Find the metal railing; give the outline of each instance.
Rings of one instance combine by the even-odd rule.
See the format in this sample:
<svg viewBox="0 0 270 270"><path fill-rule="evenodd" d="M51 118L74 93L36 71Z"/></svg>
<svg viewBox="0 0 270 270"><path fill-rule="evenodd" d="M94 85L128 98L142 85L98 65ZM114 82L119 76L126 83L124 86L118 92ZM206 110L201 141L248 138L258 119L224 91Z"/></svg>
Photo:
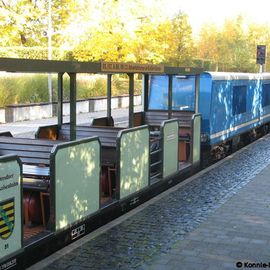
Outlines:
<svg viewBox="0 0 270 270"><path fill-rule="evenodd" d="M150 180L155 179L153 178L161 177L162 175L162 163L163 165L162 158L162 139L159 133L158 135L152 136L150 139Z"/></svg>

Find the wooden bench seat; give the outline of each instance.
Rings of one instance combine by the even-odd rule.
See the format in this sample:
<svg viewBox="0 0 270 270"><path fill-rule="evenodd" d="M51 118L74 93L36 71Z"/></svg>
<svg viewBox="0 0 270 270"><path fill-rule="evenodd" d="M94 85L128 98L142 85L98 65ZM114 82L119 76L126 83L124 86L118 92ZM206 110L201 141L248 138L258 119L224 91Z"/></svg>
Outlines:
<svg viewBox="0 0 270 270"><path fill-rule="evenodd" d="M116 147L116 142L117 136L119 132L123 128L109 127L97 127L81 126L77 126L76 129L76 138L79 139L89 137L98 136L102 147ZM59 131L58 138L58 139L63 140L69 140L70 136L70 129L69 125L63 125Z"/></svg>
<svg viewBox="0 0 270 270"><path fill-rule="evenodd" d="M116 144L117 138L119 131L124 128L115 127L87 126L80 125L76 127L76 139L79 139L96 136L99 137L102 149L101 154L101 160L102 166L114 166L116 162ZM66 141L70 141L70 124L63 124L60 128L56 125L45 126L39 128L36 134L36 138L51 139L54 143L55 140Z"/></svg>
<svg viewBox="0 0 270 270"><path fill-rule="evenodd" d="M33 176L38 175L42 177L46 178L50 176L50 172L49 167L44 167L32 165L23 164L23 171L25 175Z"/></svg>
<svg viewBox="0 0 270 270"><path fill-rule="evenodd" d="M48 192L50 187L50 180L48 180L37 178L33 178L23 177L23 186L24 190L35 190L41 192Z"/></svg>
<svg viewBox="0 0 270 270"><path fill-rule="evenodd" d="M164 120L168 120L169 119L168 112L166 111L146 111L144 115L144 122L145 124L149 124L150 126L159 127ZM192 115L195 113L191 111L172 111L171 117L169 118L173 119L177 119L179 124L179 127L186 128L191 128L192 119Z"/></svg>
<svg viewBox="0 0 270 270"><path fill-rule="evenodd" d="M13 154L18 155L21 159L22 163L29 164L33 164L37 165L38 164L49 165L50 154L53 146L58 142L54 141L30 139L7 137L0 136L0 155Z"/></svg>
<svg viewBox="0 0 270 270"><path fill-rule="evenodd" d="M42 194L50 195L50 157L53 146L60 142L39 139L17 138L10 136L12 134L5 134L9 137L4 137L3 132L0 136L0 155L13 154L17 155L20 159L22 163L23 185L23 207L25 224L30 227L32 223L38 223L42 221L43 225L45 226L44 196ZM37 210L41 207L42 213L39 215Z"/></svg>
<svg viewBox="0 0 270 270"><path fill-rule="evenodd" d="M178 145L179 149L179 161L186 161L189 159L190 153L190 145L192 134L192 117L194 113L193 111L173 111L172 110L170 119L177 119L179 126L179 141ZM169 116L168 111L146 111L144 117L145 124L149 124L152 129L153 130L159 129L163 121L169 119Z"/></svg>
<svg viewBox="0 0 270 270"><path fill-rule="evenodd" d="M0 155L13 154L18 155L21 160L23 165L22 169L23 177L23 187L28 189L32 189L36 190L45 191L49 189L50 173L49 164L50 166L50 156L53 146L60 142L57 141L41 140L25 138L20 138L8 137L0 136Z"/></svg>
<svg viewBox="0 0 270 270"><path fill-rule="evenodd" d="M108 188L108 192L109 196L112 196L113 191L115 183L113 185L113 179L115 179L116 166L117 160L117 153L116 149L118 132L124 128L111 127L81 126L76 126L76 139L81 139L83 138L97 136L100 141L102 150L101 151L101 163L102 169L105 173L106 177L104 179L104 183L107 182ZM60 129L58 129L58 139L63 140L69 140L70 136L70 125L62 125Z"/></svg>
<svg viewBox="0 0 270 270"><path fill-rule="evenodd" d="M117 138L119 131L123 129L122 128L112 127L97 127L81 126L77 126L76 129L76 139L80 139L88 137L98 136L101 144L102 149L101 154L101 162L102 166L113 167L115 167L116 159L117 161L116 152L116 144ZM69 140L70 136L70 129L69 125L63 125L59 131L58 139L63 140Z"/></svg>
<svg viewBox="0 0 270 270"><path fill-rule="evenodd" d="M108 117L104 117L94 118L91 124L91 126L108 126L113 127L114 125L114 120L112 116Z"/></svg>
<svg viewBox="0 0 270 270"><path fill-rule="evenodd" d="M43 191L47 191L49 190L50 182L50 169L48 166L44 167L33 165L23 164L23 169L22 167L23 175L23 187L26 189L36 190Z"/></svg>
<svg viewBox="0 0 270 270"><path fill-rule="evenodd" d="M161 124L164 120L168 120L168 112L164 111L146 111L144 115L144 120L145 124L147 124L154 127L158 127L159 128Z"/></svg>
<svg viewBox="0 0 270 270"><path fill-rule="evenodd" d="M195 112L189 111L172 111L171 119L172 118L174 118L178 120L179 126L181 128L191 128L192 122L192 117L194 113Z"/></svg>

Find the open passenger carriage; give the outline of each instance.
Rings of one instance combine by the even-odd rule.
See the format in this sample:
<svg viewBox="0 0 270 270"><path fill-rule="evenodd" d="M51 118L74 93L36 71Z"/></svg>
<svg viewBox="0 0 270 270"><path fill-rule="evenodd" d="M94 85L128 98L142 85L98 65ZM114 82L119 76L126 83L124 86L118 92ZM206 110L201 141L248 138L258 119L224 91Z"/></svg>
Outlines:
<svg viewBox="0 0 270 270"><path fill-rule="evenodd" d="M181 181L197 169L200 161L200 116L198 112L198 77L202 70L189 68L175 68L158 65L147 65L123 63L88 63L14 59L0 59L0 70L9 72L58 73L58 124L53 126L39 127L35 139L14 138L10 133L0 133L0 172L0 221L6 234L1 234L0 243L0 269L10 266L21 269L28 266L78 238L122 214ZM76 77L77 73L106 74L108 94L107 107L107 116L93 121L92 125L80 126L76 124ZM129 74L129 113L128 128L114 127L111 112L111 85L112 75L119 73ZM173 75L185 77L191 76L194 82L193 97L190 102L191 110L175 110L173 103L174 86ZM155 95L153 84L159 76L168 76L168 84L162 89L163 97L167 97L167 107L161 110L152 107L151 95ZM134 74L143 74L143 112L134 113L133 103L134 83ZM68 73L70 80L70 123L63 123L63 73Z"/></svg>

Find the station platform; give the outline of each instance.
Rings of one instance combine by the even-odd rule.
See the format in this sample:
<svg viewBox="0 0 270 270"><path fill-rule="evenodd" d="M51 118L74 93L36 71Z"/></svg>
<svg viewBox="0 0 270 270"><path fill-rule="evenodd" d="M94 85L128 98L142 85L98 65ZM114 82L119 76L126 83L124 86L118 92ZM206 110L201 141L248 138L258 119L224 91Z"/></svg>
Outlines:
<svg viewBox="0 0 270 270"><path fill-rule="evenodd" d="M157 270L228 269L269 268L270 254L270 135L267 135L223 160L189 178L135 209L59 251L28 269L39 269L80 269L138 269Z"/></svg>
<svg viewBox="0 0 270 270"><path fill-rule="evenodd" d="M27 137L34 138L35 133L40 126L54 125L57 124L57 117L53 117L51 118L47 118L35 120L30 120L1 124L0 122L0 132L4 132L9 131L13 135L17 137ZM97 111L99 112L94 112L77 114L77 124L84 125L82 124L89 125L94 118L103 117L106 115L106 111ZM119 109L113 109L111 112L115 122L115 126L127 126L127 122L128 110L127 108L121 108ZM63 123L69 122L70 116L63 116ZM141 106L134 106L134 112L141 111Z"/></svg>

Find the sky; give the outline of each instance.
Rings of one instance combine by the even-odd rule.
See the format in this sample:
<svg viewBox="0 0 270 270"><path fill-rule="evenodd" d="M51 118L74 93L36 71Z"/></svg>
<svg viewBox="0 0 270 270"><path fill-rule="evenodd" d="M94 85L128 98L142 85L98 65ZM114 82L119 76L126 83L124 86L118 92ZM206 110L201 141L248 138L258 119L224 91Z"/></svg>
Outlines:
<svg viewBox="0 0 270 270"><path fill-rule="evenodd" d="M268 23L270 24L270 11L269 7L270 1L268 0L167 0L168 5L167 7L168 13L172 14L179 10L183 11L188 15L189 21L193 28L193 31L197 34L204 23L213 23L218 25L216 26L221 26L226 19L230 18L234 18L239 15L245 16L249 21L254 22L259 24Z"/></svg>

